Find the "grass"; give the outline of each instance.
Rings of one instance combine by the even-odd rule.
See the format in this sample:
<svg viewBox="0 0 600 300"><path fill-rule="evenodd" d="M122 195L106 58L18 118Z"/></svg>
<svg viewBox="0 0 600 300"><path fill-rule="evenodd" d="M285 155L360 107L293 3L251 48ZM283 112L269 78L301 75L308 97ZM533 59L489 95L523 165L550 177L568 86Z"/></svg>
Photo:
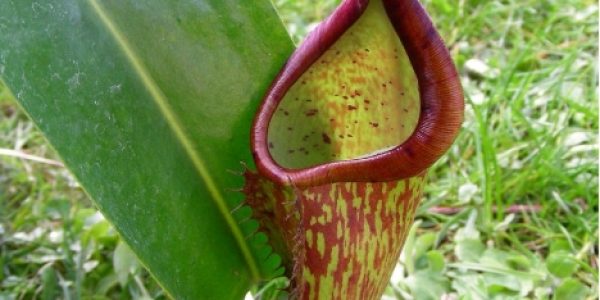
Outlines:
<svg viewBox="0 0 600 300"><path fill-rule="evenodd" d="M598 4L590 0L493 0L429 0L424 2L453 54L461 76L467 100L466 117L462 132L450 152L432 168L423 203L387 292L385 299L598 299L597 257L598 253L598 38ZM164 299L162 291L137 263L109 225L95 209L67 171L51 162L39 162L0 153L0 194L0 299L62 298L127 299ZM0 87L0 149L9 149L52 160L56 157L39 132ZM274 0L295 41L299 41L339 2L331 0L308 1ZM528 205L536 210L522 213L507 212L516 205ZM452 207L452 215L434 212Z"/></svg>

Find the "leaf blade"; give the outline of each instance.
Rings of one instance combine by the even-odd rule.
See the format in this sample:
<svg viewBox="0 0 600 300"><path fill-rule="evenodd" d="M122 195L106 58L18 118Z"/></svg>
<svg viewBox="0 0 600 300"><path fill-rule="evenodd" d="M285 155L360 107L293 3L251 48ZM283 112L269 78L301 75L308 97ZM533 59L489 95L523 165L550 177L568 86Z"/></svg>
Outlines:
<svg viewBox="0 0 600 300"><path fill-rule="evenodd" d="M231 214L230 214L224 199L208 171L202 158L194 151L194 147L188 136L184 132L180 123L170 107L168 101L143 64L133 51L127 40L117 28L100 4L95 0L90 0L91 5L102 21L106 26L121 48L148 91L152 99L160 109L170 127L192 162L199 175L205 182L208 192L217 205L218 209L231 229L233 234L248 265L253 278L259 279L260 275L257 264L253 257L247 244L243 241L243 237L241 231L236 225Z"/></svg>
<svg viewBox="0 0 600 300"><path fill-rule="evenodd" d="M239 128L248 127L253 111L268 80L277 70L292 46L268 1L240 5L245 10L256 10L263 23L246 24L239 32L264 32L254 37L257 45L249 45L250 38L243 41L245 46L254 50L243 52L227 61L209 48L230 44L235 36L216 37L201 31L218 26L214 18L198 21L193 14L184 15L175 21L152 23L194 10L194 6L206 5L219 11L220 22L243 18L235 15L233 1L187 1L183 3L152 1L143 3L102 1L106 14L137 45L129 49L139 56L140 63L161 94L183 128L179 134L168 120L141 77L93 8L101 2L65 1L55 4L23 3L8 0L0 5L5 26L0 26L0 73L15 93L21 104L43 132L100 208L155 276L174 298L196 298L208 295L220 298L235 298L241 296L258 271L247 267L249 259L256 260L256 249L236 250L243 246L252 247L227 211L241 198L227 193L227 188L241 186L241 180L225 171L239 167L239 161L249 161L247 133L240 133ZM252 70L240 70L244 75L236 78L256 78L256 82L242 84L231 92L221 89L210 91L210 83L197 88L195 79L206 69L207 61L226 70L212 75L222 75L237 67L235 61L250 65L257 61L262 62ZM194 121L191 117L211 115L211 110L227 104L232 106L229 112L219 114L221 126L197 126L203 124L214 125L209 117ZM166 58L171 53L182 54L181 62L173 69ZM161 46L161 38L170 37L176 40L171 45L180 45L179 49ZM200 172L194 155L205 159L205 170ZM196 23L192 29L176 25L178 21ZM225 52L235 54L240 45L230 45ZM266 35L266 30L255 29L262 26L271 28L275 35ZM152 46L154 53L142 52L139 48ZM189 56L198 55L200 63L190 61ZM184 61L188 65L184 73L179 67ZM139 28L161 30L146 33Z"/></svg>

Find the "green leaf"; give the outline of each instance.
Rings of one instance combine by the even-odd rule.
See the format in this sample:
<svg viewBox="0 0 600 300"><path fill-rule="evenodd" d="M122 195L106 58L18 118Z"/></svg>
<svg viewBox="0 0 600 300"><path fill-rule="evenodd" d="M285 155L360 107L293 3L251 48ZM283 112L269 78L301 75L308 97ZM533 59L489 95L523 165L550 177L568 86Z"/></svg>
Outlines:
<svg viewBox="0 0 600 300"><path fill-rule="evenodd" d="M461 273L456 276L452 282L451 286L459 295L463 295L460 299L486 299L488 296L488 292L484 281L482 276L478 274L472 274L468 273L464 274Z"/></svg>
<svg viewBox="0 0 600 300"><path fill-rule="evenodd" d="M531 268L533 263L529 260L526 256L517 254L513 254L505 260L508 266L515 270L520 271L527 271Z"/></svg>
<svg viewBox="0 0 600 300"><path fill-rule="evenodd" d="M578 264L575 258L571 256L568 252L562 251L552 252L547 258L546 261L546 265L550 273L559 278L565 278L570 276L578 270Z"/></svg>
<svg viewBox="0 0 600 300"><path fill-rule="evenodd" d="M481 257L482 253L485 251L485 247L481 241L477 239L464 239L456 242L456 246L454 250L455 254L460 261L473 262L478 261Z"/></svg>
<svg viewBox="0 0 600 300"><path fill-rule="evenodd" d="M429 267L433 272L437 272L441 273L445 267L445 260L443 255L440 251L436 250L431 250L433 251L429 251L426 255L428 262Z"/></svg>
<svg viewBox="0 0 600 300"><path fill-rule="evenodd" d="M414 257L418 257L424 254L434 245L436 237L436 233L429 232L423 234L418 237L415 243L415 248L413 254Z"/></svg>
<svg viewBox="0 0 600 300"><path fill-rule="evenodd" d="M456 9L455 8L456 5L450 4L448 0L433 0L432 3L435 8L441 11L446 14L449 14L453 13Z"/></svg>
<svg viewBox="0 0 600 300"><path fill-rule="evenodd" d="M429 300L440 299L442 295L449 291L450 287L450 281L440 273L429 270L421 270L410 276L406 279L406 283L409 287L415 299L425 299Z"/></svg>
<svg viewBox="0 0 600 300"><path fill-rule="evenodd" d="M556 239L552 241L550 245L550 253L556 252L559 251L570 251L571 249L569 242L565 239Z"/></svg>
<svg viewBox="0 0 600 300"><path fill-rule="evenodd" d="M242 297L250 285L261 277L270 275L278 264L276 255L267 260L268 250L250 237L254 226L239 222L250 213L243 209L234 214L229 213L242 199L242 195L230 191L243 185L243 179L229 171L242 171L241 162L250 162L249 143L249 126L257 106L269 83L284 62L293 47L270 1L202 0L97 1L69 0L47 2L9 0L0 2L0 74L24 109L42 131L93 200L144 264L174 299L233 299Z"/></svg>
<svg viewBox="0 0 600 300"><path fill-rule="evenodd" d="M41 284L42 292L39 299L47 300L56 299L59 293L58 279L54 270L51 266L51 264L48 264L40 269L42 283Z"/></svg>
<svg viewBox="0 0 600 300"><path fill-rule="evenodd" d="M135 271L138 267L137 259L134 254L125 243L119 243L115 249L113 255L113 267L116 274L119 282L122 287L126 286L128 280L129 274Z"/></svg>
<svg viewBox="0 0 600 300"><path fill-rule="evenodd" d="M532 289L532 285L531 281L524 281L519 277L501 274L487 273L482 276L484 281L486 284L489 295L500 296L514 296L519 295L519 292L523 291L523 296L528 294L528 292Z"/></svg>
<svg viewBox="0 0 600 300"><path fill-rule="evenodd" d="M584 299L588 293L588 288L583 284L579 281L573 278L568 278L563 281L558 287L555 292L553 299L556 300L575 300Z"/></svg>
<svg viewBox="0 0 600 300"><path fill-rule="evenodd" d="M111 273L99 280L99 281L96 286L95 290L95 294L98 295L104 295L108 293L108 291L119 283L117 276L115 273Z"/></svg>

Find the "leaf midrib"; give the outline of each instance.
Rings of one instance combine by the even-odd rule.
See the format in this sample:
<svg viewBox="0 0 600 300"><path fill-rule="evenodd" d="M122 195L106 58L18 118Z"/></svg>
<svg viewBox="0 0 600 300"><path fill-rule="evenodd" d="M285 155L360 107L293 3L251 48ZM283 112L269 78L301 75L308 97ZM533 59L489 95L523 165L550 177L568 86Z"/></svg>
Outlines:
<svg viewBox="0 0 600 300"><path fill-rule="evenodd" d="M166 121L192 162L199 176L203 179L208 191L212 196L211 198L215 203L232 232L233 235L248 266L253 279L256 280L260 278L260 274L257 263L249 248L241 231L233 217L230 213L223 197L209 173L202 158L194 151L194 147L191 141L186 135L176 116L172 111L165 96L143 64L134 52L126 39L109 17L97 0L88 0L91 6L123 52L126 58L139 76L144 86L147 90L151 97L162 113Z"/></svg>

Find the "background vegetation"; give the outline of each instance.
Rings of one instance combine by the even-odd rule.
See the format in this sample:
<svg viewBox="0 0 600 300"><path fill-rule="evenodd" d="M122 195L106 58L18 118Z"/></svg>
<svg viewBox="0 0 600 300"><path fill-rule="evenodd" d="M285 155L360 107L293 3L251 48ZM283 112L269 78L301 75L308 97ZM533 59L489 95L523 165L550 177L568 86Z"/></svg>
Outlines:
<svg viewBox="0 0 600 300"><path fill-rule="evenodd" d="M598 207L598 4L591 0L426 0L426 5L453 55L459 69L467 98L466 120L455 146L431 171L423 203L385 298L397 299L598 299ZM8 91L0 86L0 299L165 299L161 289L136 262L129 250L60 163L37 129L18 108ZM340 1L274 0L275 4L295 41L299 41ZM515 212L517 205L526 205L528 212ZM270 286L285 284L285 280L279 279Z"/></svg>

